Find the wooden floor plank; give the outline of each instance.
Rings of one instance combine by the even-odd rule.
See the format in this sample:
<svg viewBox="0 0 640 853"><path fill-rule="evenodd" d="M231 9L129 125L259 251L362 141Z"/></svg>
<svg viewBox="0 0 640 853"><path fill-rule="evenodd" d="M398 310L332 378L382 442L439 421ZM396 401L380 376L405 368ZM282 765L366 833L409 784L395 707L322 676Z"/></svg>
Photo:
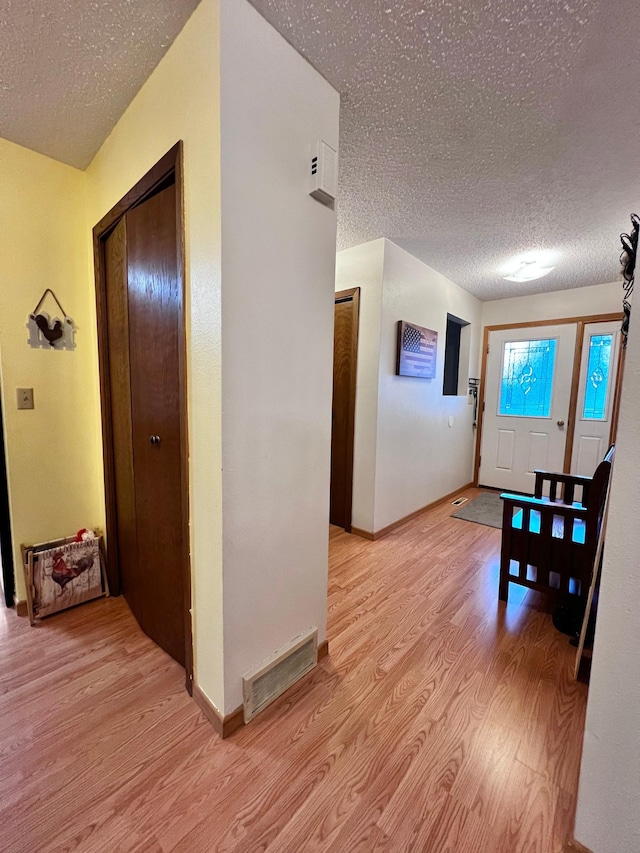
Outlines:
<svg viewBox="0 0 640 853"><path fill-rule="evenodd" d="M416 851L422 853L559 853L565 849L573 821L587 688L570 680L574 650L553 627L545 596L512 587L508 607L497 601L500 531L450 517L455 509L448 503L419 516L379 541L367 541L331 527L328 620L329 657L249 725L222 742L183 689L183 670L140 632L123 599L99 600L51 618L34 629L8 610L0 615L0 815L3 827L1 847L13 853L95 853L115 850L125 853L252 853Z"/></svg>

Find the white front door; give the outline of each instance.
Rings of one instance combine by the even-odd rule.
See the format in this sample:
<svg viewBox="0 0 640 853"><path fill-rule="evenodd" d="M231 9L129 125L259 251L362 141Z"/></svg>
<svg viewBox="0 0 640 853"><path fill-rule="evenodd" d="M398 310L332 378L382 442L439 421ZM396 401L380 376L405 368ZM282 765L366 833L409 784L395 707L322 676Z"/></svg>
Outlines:
<svg viewBox="0 0 640 853"><path fill-rule="evenodd" d="M511 491L533 494L536 469L563 471L577 328L573 323L559 325L494 331L490 333L486 377L485 404L479 475L479 484Z"/></svg>
<svg viewBox="0 0 640 853"><path fill-rule="evenodd" d="M597 466L604 456L609 445L612 413L620 345L620 322L586 324L582 350L571 466L571 473L586 476L592 476Z"/></svg>

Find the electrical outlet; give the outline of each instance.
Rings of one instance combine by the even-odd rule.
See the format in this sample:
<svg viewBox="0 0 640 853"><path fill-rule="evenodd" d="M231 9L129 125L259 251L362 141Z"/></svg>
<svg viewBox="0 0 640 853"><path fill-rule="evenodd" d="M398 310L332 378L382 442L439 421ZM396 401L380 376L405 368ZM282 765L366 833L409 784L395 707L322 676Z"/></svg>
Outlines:
<svg viewBox="0 0 640 853"><path fill-rule="evenodd" d="M17 406L18 410L34 409L34 395L33 388L17 388Z"/></svg>

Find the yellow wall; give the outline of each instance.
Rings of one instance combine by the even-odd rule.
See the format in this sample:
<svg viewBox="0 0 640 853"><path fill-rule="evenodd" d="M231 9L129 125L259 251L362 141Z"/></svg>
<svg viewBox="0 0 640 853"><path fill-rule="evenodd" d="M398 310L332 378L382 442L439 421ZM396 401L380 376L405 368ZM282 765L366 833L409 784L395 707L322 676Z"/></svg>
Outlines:
<svg viewBox="0 0 640 853"><path fill-rule="evenodd" d="M20 543L31 543L74 533L80 528L103 525L104 507L98 391L95 373L96 354L94 292L91 285L90 256L85 204L86 174L0 138L0 250L2 282L0 286L0 364L6 438L10 504L18 598L24 600L25 588L20 555ZM73 352L29 348L26 321L46 287L51 287L77 325L76 348ZM16 411L16 387L34 387L35 410ZM52 313L52 302L43 307Z"/></svg>
<svg viewBox="0 0 640 853"><path fill-rule="evenodd" d="M5 415L10 498L19 599L26 597L18 546L74 532L84 526L104 526L104 503L95 304L91 233L93 226L179 139L184 142L187 362L190 460L190 489L195 671L196 682L217 708L224 708L222 657L221 443L220 186L219 19L218 0L204 0L111 133L85 173L0 139L1 190L0 195L0 252L3 280L0 289L0 357ZM78 326L75 352L32 350L27 345L26 320L46 286L52 287ZM15 387L34 387L36 410L17 412L15 404Z"/></svg>
<svg viewBox="0 0 640 853"><path fill-rule="evenodd" d="M180 138L184 141L187 358L190 457L191 551L192 556L195 681L219 710L223 709L222 602L221 386L220 370L221 326L220 303L220 182L219 19L218 0L203 0L164 58L128 108L88 169L88 218L91 228ZM97 365L91 380L93 387L97 382Z"/></svg>

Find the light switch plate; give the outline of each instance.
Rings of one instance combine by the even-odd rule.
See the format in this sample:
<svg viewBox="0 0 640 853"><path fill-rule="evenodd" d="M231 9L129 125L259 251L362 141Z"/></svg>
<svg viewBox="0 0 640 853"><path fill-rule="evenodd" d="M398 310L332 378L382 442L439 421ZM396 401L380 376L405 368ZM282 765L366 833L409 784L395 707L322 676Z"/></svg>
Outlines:
<svg viewBox="0 0 640 853"><path fill-rule="evenodd" d="M17 406L18 410L34 409L34 397L33 388L17 388Z"/></svg>

